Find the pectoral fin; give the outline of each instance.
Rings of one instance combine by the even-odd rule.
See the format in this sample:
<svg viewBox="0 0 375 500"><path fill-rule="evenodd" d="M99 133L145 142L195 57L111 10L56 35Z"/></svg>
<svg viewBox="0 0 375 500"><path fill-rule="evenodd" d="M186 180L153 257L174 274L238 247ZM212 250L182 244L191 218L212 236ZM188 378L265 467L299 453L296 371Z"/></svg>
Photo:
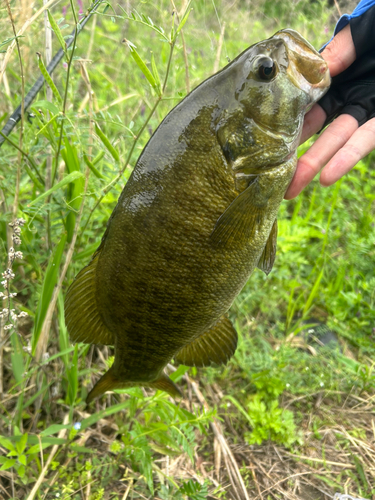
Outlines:
<svg viewBox="0 0 375 500"><path fill-rule="evenodd" d="M181 349L175 357L176 361L187 366L195 366L199 367L212 365L212 363L219 364L224 364L229 360L236 350L238 337L237 333L226 314L211 328L188 345Z"/></svg>
<svg viewBox="0 0 375 500"><path fill-rule="evenodd" d="M95 344L114 345L114 336L104 323L98 310L96 299L96 270L99 257L99 253L96 254L89 264L89 265L82 269L73 282L67 292L65 303L65 321L72 341L77 342L83 342L91 344Z"/></svg>
<svg viewBox="0 0 375 500"><path fill-rule="evenodd" d="M211 243L216 246L229 244L239 242L248 241L257 228L261 224L263 217L267 199L262 199L256 178L244 191L239 194L218 220L210 236Z"/></svg>
<svg viewBox="0 0 375 500"><path fill-rule="evenodd" d="M257 265L260 270L264 271L267 276L271 270L275 261L277 242L277 219L275 219L274 223L271 230L270 234L265 247Z"/></svg>

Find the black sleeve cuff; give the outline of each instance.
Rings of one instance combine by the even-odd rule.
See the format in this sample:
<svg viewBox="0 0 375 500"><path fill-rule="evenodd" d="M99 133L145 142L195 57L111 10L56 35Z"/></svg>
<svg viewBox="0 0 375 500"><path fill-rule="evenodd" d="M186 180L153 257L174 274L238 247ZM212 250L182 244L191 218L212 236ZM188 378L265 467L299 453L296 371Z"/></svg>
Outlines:
<svg viewBox="0 0 375 500"><path fill-rule="evenodd" d="M370 7L367 11L358 17L352 18L349 22L352 36L356 51L357 58L361 57L365 53L375 48L375 5Z"/></svg>

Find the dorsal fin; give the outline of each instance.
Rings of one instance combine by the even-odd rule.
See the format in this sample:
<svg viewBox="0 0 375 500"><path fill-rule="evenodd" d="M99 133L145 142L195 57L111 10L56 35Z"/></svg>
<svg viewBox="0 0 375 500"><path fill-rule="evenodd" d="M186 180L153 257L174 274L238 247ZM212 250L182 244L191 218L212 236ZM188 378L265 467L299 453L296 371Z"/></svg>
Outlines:
<svg viewBox="0 0 375 500"><path fill-rule="evenodd" d="M195 366L199 367L212 365L212 363L219 364L224 364L229 360L236 350L238 337L237 333L227 315L223 315L216 324L192 342L181 349L175 357L176 361L187 366Z"/></svg>
<svg viewBox="0 0 375 500"><path fill-rule="evenodd" d="M97 308L96 295L96 269L100 252L96 252L92 260L86 267L81 270L67 291L65 302L65 320L72 342L83 342L91 344L95 344L114 345L114 335L105 325Z"/></svg>

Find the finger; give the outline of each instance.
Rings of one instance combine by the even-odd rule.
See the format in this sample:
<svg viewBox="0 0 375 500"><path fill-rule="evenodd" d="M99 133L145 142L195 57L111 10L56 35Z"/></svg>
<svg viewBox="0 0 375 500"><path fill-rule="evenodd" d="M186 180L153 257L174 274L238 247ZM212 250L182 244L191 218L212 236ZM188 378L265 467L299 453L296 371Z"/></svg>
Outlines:
<svg viewBox="0 0 375 500"><path fill-rule="evenodd" d="M304 122L300 142L302 144L309 138L321 129L324 123L326 118L326 114L322 107L317 104L305 115Z"/></svg>
<svg viewBox="0 0 375 500"><path fill-rule="evenodd" d="M311 181L322 168L347 142L358 127L358 123L356 119L350 115L343 114L333 121L303 156L299 159L295 175L285 195L285 199L291 199L297 196Z"/></svg>
<svg viewBox="0 0 375 500"><path fill-rule="evenodd" d="M331 76L332 77L342 72L352 64L356 58L355 46L354 46L349 23L346 27L341 30L325 48L321 54L328 64Z"/></svg>
<svg viewBox="0 0 375 500"><path fill-rule="evenodd" d="M320 178L320 182L322 186L330 186L353 168L359 161L373 150L375 149L375 118L373 118L357 129L346 143L334 156L327 164L322 171Z"/></svg>

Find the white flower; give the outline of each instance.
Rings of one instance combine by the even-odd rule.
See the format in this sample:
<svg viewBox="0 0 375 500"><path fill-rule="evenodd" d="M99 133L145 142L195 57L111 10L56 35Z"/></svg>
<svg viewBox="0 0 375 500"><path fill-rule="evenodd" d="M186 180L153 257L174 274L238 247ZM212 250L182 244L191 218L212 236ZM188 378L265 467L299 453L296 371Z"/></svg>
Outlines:
<svg viewBox="0 0 375 500"><path fill-rule="evenodd" d="M324 382L320 382L320 386L323 387L324 386Z"/></svg>
<svg viewBox="0 0 375 500"><path fill-rule="evenodd" d="M1 286L2 285L6 288L8 283L7 280L5 280L1 282Z"/></svg>
<svg viewBox="0 0 375 500"><path fill-rule="evenodd" d="M49 353L47 352L45 352L43 356L44 361L47 361L50 357Z"/></svg>
<svg viewBox="0 0 375 500"><path fill-rule="evenodd" d="M18 314L18 318L27 317L28 315L28 313L24 311L22 311Z"/></svg>
<svg viewBox="0 0 375 500"><path fill-rule="evenodd" d="M15 226L13 230L14 234L19 235L21 234L21 228L17 226Z"/></svg>
<svg viewBox="0 0 375 500"><path fill-rule="evenodd" d="M4 326L4 330L9 330L14 326L11 324L6 325Z"/></svg>
<svg viewBox="0 0 375 500"><path fill-rule="evenodd" d="M16 218L16 222L19 226L23 226L26 222L26 220L22 218L18 218L17 220Z"/></svg>
<svg viewBox="0 0 375 500"><path fill-rule="evenodd" d="M30 341L28 341L28 345L27 346L23 346L23 350L26 352L31 353L31 346Z"/></svg>
<svg viewBox="0 0 375 500"><path fill-rule="evenodd" d="M14 253L15 257L15 258L22 259L23 257L23 253L20 251L18 251Z"/></svg>
<svg viewBox="0 0 375 500"><path fill-rule="evenodd" d="M17 321L18 316L17 315L14 310L11 310L10 314L11 318L13 321Z"/></svg>
<svg viewBox="0 0 375 500"><path fill-rule="evenodd" d="M20 237L14 234L12 234L12 239L14 244L16 245L20 245L21 243L21 239L19 238Z"/></svg>
<svg viewBox="0 0 375 500"><path fill-rule="evenodd" d="M2 277L6 279L12 279L16 276L15 275L12 271L12 269L8 268L7 270L2 273Z"/></svg>

